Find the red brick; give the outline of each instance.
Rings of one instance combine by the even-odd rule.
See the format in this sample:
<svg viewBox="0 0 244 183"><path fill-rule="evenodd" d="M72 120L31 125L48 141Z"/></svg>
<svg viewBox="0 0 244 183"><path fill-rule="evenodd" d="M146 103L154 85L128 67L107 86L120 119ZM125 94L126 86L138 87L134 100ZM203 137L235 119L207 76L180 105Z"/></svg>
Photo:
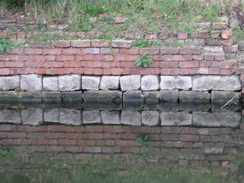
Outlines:
<svg viewBox="0 0 244 183"><path fill-rule="evenodd" d="M81 49L77 48L68 48L66 49L62 49L62 54L66 54L64 55L68 54L66 55L75 54L81 54Z"/></svg>
<svg viewBox="0 0 244 183"><path fill-rule="evenodd" d="M3 131L11 131L12 129L12 125L0 125L0 130Z"/></svg>
<svg viewBox="0 0 244 183"><path fill-rule="evenodd" d="M65 137L65 133L47 133L46 136L48 138L64 138Z"/></svg>
<svg viewBox="0 0 244 183"><path fill-rule="evenodd" d="M209 31L199 31L198 34L199 39L200 38L204 38L205 39L209 37L208 32Z"/></svg>
<svg viewBox="0 0 244 183"><path fill-rule="evenodd" d="M114 58L113 55L104 55L103 58L104 56L104 61L113 61Z"/></svg>
<svg viewBox="0 0 244 183"><path fill-rule="evenodd" d="M218 53L219 52L223 52L223 46L205 46L203 49L208 52L214 52Z"/></svg>
<svg viewBox="0 0 244 183"><path fill-rule="evenodd" d="M82 62L64 62L64 67L81 67L82 66Z"/></svg>
<svg viewBox="0 0 244 183"><path fill-rule="evenodd" d="M114 19L115 23L123 23L128 19L130 18L128 17L115 17Z"/></svg>
<svg viewBox="0 0 244 183"><path fill-rule="evenodd" d="M137 54L135 55L139 54L139 49L135 48L130 48L132 49L120 49L120 53L125 54Z"/></svg>
<svg viewBox="0 0 244 183"><path fill-rule="evenodd" d="M57 47L66 48L71 46L71 45L70 41L66 40L62 40L58 41L52 41L51 43L53 47Z"/></svg>
<svg viewBox="0 0 244 183"><path fill-rule="evenodd" d="M175 61L181 61L183 56L181 55L173 55L172 60Z"/></svg>
<svg viewBox="0 0 244 183"><path fill-rule="evenodd" d="M145 33L144 38L148 40L158 39L157 38L157 33L147 32L149 33Z"/></svg>
<svg viewBox="0 0 244 183"><path fill-rule="evenodd" d="M169 47L163 47L165 48L161 48L160 51L161 54L171 55L172 54L178 54L179 52L179 48L175 48L171 47L173 48Z"/></svg>
<svg viewBox="0 0 244 183"><path fill-rule="evenodd" d="M66 72L65 69L55 69L55 73L58 75L62 75L67 73Z"/></svg>
<svg viewBox="0 0 244 183"><path fill-rule="evenodd" d="M28 74L28 69L26 68L20 68L22 69L18 69L18 74ZM1 74L1 70L0 72Z"/></svg>
<svg viewBox="0 0 244 183"><path fill-rule="evenodd" d="M198 61L181 61L183 62L179 62L179 66L182 67L198 67L199 65Z"/></svg>
<svg viewBox="0 0 244 183"><path fill-rule="evenodd" d="M103 61L104 60L104 56L99 54L100 55L94 55L94 60L97 61Z"/></svg>
<svg viewBox="0 0 244 183"><path fill-rule="evenodd" d="M140 54L146 53L151 54L159 54L159 48L142 48L138 51L140 51Z"/></svg>
<svg viewBox="0 0 244 183"><path fill-rule="evenodd" d="M25 17L21 18L23 17L18 17L16 20L18 24L23 24L28 23L29 24L33 24L34 22L33 18Z"/></svg>
<svg viewBox="0 0 244 183"><path fill-rule="evenodd" d="M75 41L71 41L71 46L74 47L90 47L91 45L91 40L73 40Z"/></svg>
<svg viewBox="0 0 244 183"><path fill-rule="evenodd" d="M188 37L188 33L178 33L178 39L187 39Z"/></svg>
<svg viewBox="0 0 244 183"><path fill-rule="evenodd" d="M161 134L160 137L161 140L167 140L178 141L180 136L177 134Z"/></svg>
<svg viewBox="0 0 244 183"><path fill-rule="evenodd" d="M43 67L44 63L43 65L43 62L25 62L25 67L33 67L34 68Z"/></svg>
<svg viewBox="0 0 244 183"><path fill-rule="evenodd" d="M22 132L24 133L20 132L8 132L8 138L19 138L26 137L26 133Z"/></svg>
<svg viewBox="0 0 244 183"><path fill-rule="evenodd" d="M200 48L181 48L180 50L180 54L189 55L199 55L200 53Z"/></svg>
<svg viewBox="0 0 244 183"><path fill-rule="evenodd" d="M64 149L65 151L72 152L83 152L83 150L84 152L83 147L79 146L65 146Z"/></svg>
<svg viewBox="0 0 244 183"><path fill-rule="evenodd" d="M46 151L49 152L47 151L54 152L60 152L64 151L64 146L57 146L51 145L53 146L46 146Z"/></svg>
<svg viewBox="0 0 244 183"><path fill-rule="evenodd" d="M26 33L22 32L18 32L17 35L17 39L25 39L26 37Z"/></svg>
<svg viewBox="0 0 244 183"><path fill-rule="evenodd" d="M231 38L229 39L223 40L223 45L225 46L229 46L233 45L233 41L234 43L233 38Z"/></svg>
<svg viewBox="0 0 244 183"><path fill-rule="evenodd" d="M5 65L7 67L23 67L24 65L24 63L22 62L6 62Z"/></svg>
<svg viewBox="0 0 244 183"><path fill-rule="evenodd" d="M45 152L45 146L29 146L27 147L28 151L29 152Z"/></svg>
<svg viewBox="0 0 244 183"><path fill-rule="evenodd" d="M231 68L238 68L239 66L239 62L235 60L231 60L233 61L225 61L221 62L220 66L218 67L221 68L228 68L226 69Z"/></svg>
<svg viewBox="0 0 244 183"><path fill-rule="evenodd" d="M22 54L23 56L24 52L24 48L12 48L9 53L14 54Z"/></svg>
<svg viewBox="0 0 244 183"><path fill-rule="evenodd" d="M199 136L197 135L180 135L180 140L183 141L198 141L199 140Z"/></svg>
<svg viewBox="0 0 244 183"><path fill-rule="evenodd" d="M230 39L232 36L232 30L231 29L227 29L223 31L221 35L221 38L224 39Z"/></svg>
<svg viewBox="0 0 244 183"><path fill-rule="evenodd" d="M231 53L232 52L238 52L238 45L234 45L230 46L224 47L225 52Z"/></svg>
<svg viewBox="0 0 244 183"><path fill-rule="evenodd" d="M179 62L160 62L160 68L177 68L179 66Z"/></svg>
<svg viewBox="0 0 244 183"><path fill-rule="evenodd" d="M103 73L103 69L99 68L94 68L94 75L102 75Z"/></svg>
<svg viewBox="0 0 244 183"><path fill-rule="evenodd" d="M111 41L109 40L92 40L91 42L91 46L94 47L109 47L111 45Z"/></svg>
<svg viewBox="0 0 244 183"><path fill-rule="evenodd" d="M114 48L130 48L132 43L132 41L128 40L114 40L111 42L111 46Z"/></svg>
<svg viewBox="0 0 244 183"><path fill-rule="evenodd" d="M111 70L112 74L115 75L121 75L123 69L119 68L115 68Z"/></svg>
<svg viewBox="0 0 244 183"><path fill-rule="evenodd" d="M163 40L169 38L169 36L170 36L168 32L161 32L158 34L158 38Z"/></svg>
<svg viewBox="0 0 244 183"><path fill-rule="evenodd" d="M227 28L227 23L213 23L213 28L216 30L222 30Z"/></svg>
<svg viewBox="0 0 244 183"><path fill-rule="evenodd" d="M220 31L219 31L213 30L215 31L211 31L211 38L216 38L214 39L219 38L220 34Z"/></svg>
<svg viewBox="0 0 244 183"><path fill-rule="evenodd" d="M220 69L219 74L222 75L231 75L235 73L235 70L233 69Z"/></svg>
<svg viewBox="0 0 244 183"><path fill-rule="evenodd" d="M136 62L121 62L120 65L120 67L124 68L123 67L125 68L136 67L137 67L135 63Z"/></svg>
<svg viewBox="0 0 244 183"><path fill-rule="evenodd" d="M195 38L193 41L194 45L199 46L204 46L205 44L205 39L203 39Z"/></svg>
<svg viewBox="0 0 244 183"><path fill-rule="evenodd" d="M112 73L112 69L108 68L109 69L103 69L103 75L111 75Z"/></svg>
<svg viewBox="0 0 244 183"><path fill-rule="evenodd" d="M182 60L186 61L190 61L193 60L193 55L182 55Z"/></svg>
<svg viewBox="0 0 244 183"><path fill-rule="evenodd" d="M209 68L198 68L198 74L209 74Z"/></svg>
<svg viewBox="0 0 244 183"><path fill-rule="evenodd" d="M27 54L34 54L34 55L38 54L42 54L42 52L43 54L42 49L37 49L29 48L25 48L24 53Z"/></svg>
<svg viewBox="0 0 244 183"><path fill-rule="evenodd" d="M85 48L81 51L84 51L85 54L100 54L100 48Z"/></svg>
<svg viewBox="0 0 244 183"><path fill-rule="evenodd" d="M101 48L101 54L118 54L120 49L110 48ZM131 54L133 53L129 53L127 54Z"/></svg>
<svg viewBox="0 0 244 183"><path fill-rule="evenodd" d="M56 55L60 55L62 50L60 49L43 49L43 54L47 54Z"/></svg>
<svg viewBox="0 0 244 183"><path fill-rule="evenodd" d="M0 38L7 38L7 32L0 32Z"/></svg>
<svg viewBox="0 0 244 183"><path fill-rule="evenodd" d="M16 39L17 37L17 32L7 32L6 37L8 39Z"/></svg>
<svg viewBox="0 0 244 183"><path fill-rule="evenodd" d="M44 65L44 67L63 67L64 65L64 63L62 62L45 62Z"/></svg>
<svg viewBox="0 0 244 183"><path fill-rule="evenodd" d="M211 46L218 46L222 45L222 40L218 39L207 39L206 41L206 45Z"/></svg>

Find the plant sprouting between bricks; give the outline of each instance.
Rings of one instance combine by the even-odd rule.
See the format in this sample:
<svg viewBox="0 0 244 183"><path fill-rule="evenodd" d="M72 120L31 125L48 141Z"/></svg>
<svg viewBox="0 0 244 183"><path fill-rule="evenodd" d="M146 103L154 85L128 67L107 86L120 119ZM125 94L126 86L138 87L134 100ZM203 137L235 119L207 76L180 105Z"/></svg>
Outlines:
<svg viewBox="0 0 244 183"><path fill-rule="evenodd" d="M152 61L153 63L153 61L150 55L147 54L149 53L143 53L141 57L139 57L136 61L136 66L147 67L148 67L148 66Z"/></svg>
<svg viewBox="0 0 244 183"><path fill-rule="evenodd" d="M0 39L0 51L5 51L9 52L13 46L15 44L13 42L6 39Z"/></svg>
<svg viewBox="0 0 244 183"><path fill-rule="evenodd" d="M136 140L138 144L142 146L146 149L147 149L152 146L154 142L152 140L151 142L150 136L149 136L146 134L141 134L140 137L139 136Z"/></svg>

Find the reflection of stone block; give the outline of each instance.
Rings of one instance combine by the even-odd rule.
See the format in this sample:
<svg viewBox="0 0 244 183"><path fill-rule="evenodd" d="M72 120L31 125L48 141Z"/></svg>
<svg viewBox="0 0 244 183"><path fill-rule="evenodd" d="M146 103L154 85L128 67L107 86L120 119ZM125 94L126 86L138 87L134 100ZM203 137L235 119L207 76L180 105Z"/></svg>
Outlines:
<svg viewBox="0 0 244 183"><path fill-rule="evenodd" d="M18 93L13 91L7 91L5 92L0 92L0 103L5 103L18 102Z"/></svg>
<svg viewBox="0 0 244 183"><path fill-rule="evenodd" d="M52 109L48 110L44 110L44 121L47 122L51 122L58 123L59 121L59 113L60 113L59 109Z"/></svg>
<svg viewBox="0 0 244 183"><path fill-rule="evenodd" d="M161 116L160 114L161 120L161 125L164 126L172 126L177 125L181 126L186 125L191 125L192 123L192 114L190 114L186 112L161 112Z"/></svg>
<svg viewBox="0 0 244 183"><path fill-rule="evenodd" d="M193 90L200 90L204 91L209 90L226 90L230 91L239 90L241 89L241 83L238 76L194 76L193 79Z"/></svg>
<svg viewBox="0 0 244 183"><path fill-rule="evenodd" d="M100 77L92 76L82 76L82 89L85 90L99 90L100 80L101 78Z"/></svg>
<svg viewBox="0 0 244 183"><path fill-rule="evenodd" d="M23 122L22 124L34 125L38 125L42 123L43 121L43 110L41 109L25 109L27 110L22 110L21 113L22 120Z"/></svg>
<svg viewBox="0 0 244 183"><path fill-rule="evenodd" d="M139 75L131 75L127 76L121 76L120 78L120 82L121 90L123 91L134 90L138 90L140 88L141 82L141 76Z"/></svg>
<svg viewBox="0 0 244 183"><path fill-rule="evenodd" d="M83 122L84 124L91 123L101 123L101 119L99 111L83 111Z"/></svg>
<svg viewBox="0 0 244 183"><path fill-rule="evenodd" d="M101 115L103 125L104 124L120 124L120 118L119 114L120 116L120 111L101 111L100 113Z"/></svg>
<svg viewBox="0 0 244 183"><path fill-rule="evenodd" d="M123 101L134 101L143 102L144 98L144 97L141 91L128 91L124 93Z"/></svg>
<svg viewBox="0 0 244 183"><path fill-rule="evenodd" d="M193 125L203 126L216 127L224 126L225 127L237 127L239 124L241 120L241 115L242 114L233 112L226 111L224 112L215 112L211 113L207 112L193 112Z"/></svg>
<svg viewBox="0 0 244 183"><path fill-rule="evenodd" d="M67 125L81 125L82 121L81 115L81 111L80 110L70 109L60 109L60 117L59 122Z"/></svg>
<svg viewBox="0 0 244 183"><path fill-rule="evenodd" d="M210 103L206 103L194 102L196 103L192 102L182 102L184 103L179 103L179 110L182 111L186 111L184 112L189 111L208 111L211 107L210 108Z"/></svg>
<svg viewBox="0 0 244 183"><path fill-rule="evenodd" d="M141 126L141 114L137 111L130 111L124 110L126 111L122 111L121 118L121 124L136 126Z"/></svg>
<svg viewBox="0 0 244 183"><path fill-rule="evenodd" d="M43 92L42 94L43 98L43 102L46 103L61 103L61 92Z"/></svg>
<svg viewBox="0 0 244 183"><path fill-rule="evenodd" d="M20 76L16 75L14 76L1 76L0 79L0 90L9 90L14 89L20 86Z"/></svg>
<svg viewBox="0 0 244 183"><path fill-rule="evenodd" d="M142 124L144 125L153 126L157 126L159 122L159 111L142 111Z"/></svg>
<svg viewBox="0 0 244 183"><path fill-rule="evenodd" d="M80 91L75 91L73 92L62 92L61 94L63 103L67 103L71 104L73 103L77 104L80 103L80 105L83 100L82 97L82 92Z"/></svg>
<svg viewBox="0 0 244 183"><path fill-rule="evenodd" d="M37 91L42 90L42 76L32 74L30 75L21 75L21 78L20 87L22 90L33 91Z"/></svg>
<svg viewBox="0 0 244 183"><path fill-rule="evenodd" d="M146 103L158 103L159 99L159 92L157 91L150 91L148 92L143 92L144 95L146 99Z"/></svg>
<svg viewBox="0 0 244 183"><path fill-rule="evenodd" d="M119 91L86 91L83 93L83 97L84 101L103 101L107 102L116 101L121 101L122 95L123 94Z"/></svg>
<svg viewBox="0 0 244 183"><path fill-rule="evenodd" d="M161 76L160 89L164 90L181 89L187 90L188 89L192 88L192 78L189 76Z"/></svg>
<svg viewBox="0 0 244 183"><path fill-rule="evenodd" d="M17 110L6 109L2 109L1 111L0 109L0 123L11 123L20 124L21 122L21 116L20 112L15 111Z"/></svg>
<svg viewBox="0 0 244 183"><path fill-rule="evenodd" d="M210 94L212 94L211 98L212 102L227 102L231 100L233 97L233 100L231 101L238 103L241 96L242 95L237 92L233 92L221 91L212 91L212 93Z"/></svg>
<svg viewBox="0 0 244 183"><path fill-rule="evenodd" d="M19 101L25 103L41 103L42 99L42 95L41 92L22 92L24 93L20 93L19 96Z"/></svg>
<svg viewBox="0 0 244 183"><path fill-rule="evenodd" d="M179 94L179 98L180 102L196 102L205 103L209 103L210 99L210 94L207 92L203 92L187 91L180 91Z"/></svg>
<svg viewBox="0 0 244 183"><path fill-rule="evenodd" d="M154 75L146 75L142 77L141 82L141 89L145 91L154 90L158 90L159 88L159 81L158 76Z"/></svg>
<svg viewBox="0 0 244 183"><path fill-rule="evenodd" d="M102 76L100 87L100 89L105 90L114 89L118 89L119 87L119 78L121 77L117 76Z"/></svg>
<svg viewBox="0 0 244 183"><path fill-rule="evenodd" d="M81 80L80 75L62 75L64 76L60 76L58 77L59 89L61 91L69 91L80 90L81 88Z"/></svg>
<svg viewBox="0 0 244 183"><path fill-rule="evenodd" d="M178 101L178 99L179 91L177 90L161 90L159 94L160 96L160 100L166 102L174 102Z"/></svg>

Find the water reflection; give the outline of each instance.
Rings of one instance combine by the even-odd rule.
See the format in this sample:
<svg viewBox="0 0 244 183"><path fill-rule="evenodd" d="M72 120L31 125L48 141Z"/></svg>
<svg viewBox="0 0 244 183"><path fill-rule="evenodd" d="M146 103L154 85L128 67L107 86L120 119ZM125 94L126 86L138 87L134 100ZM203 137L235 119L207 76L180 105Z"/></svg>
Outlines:
<svg viewBox="0 0 244 183"><path fill-rule="evenodd" d="M222 109L223 104L210 104L204 105L169 103L149 104L145 105L134 103L131 106L129 102L125 103L114 103L110 105L103 103L85 103L81 106L46 104L27 105L19 103L14 105L10 104L2 104L0 110L0 151L1 158L0 175L13 175L18 174L29 177L38 169L35 166L40 164L41 160L45 159L60 160L74 160L76 164L94 164L94 160L121 160L126 164L140 166L160 165L168 168L173 166L182 167L190 166L198 168L201 173L214 173L224 175L228 177L232 176L232 182L243 182L244 152L244 124L242 121L241 107L235 105ZM30 164L35 164L34 168L30 169ZM13 156L9 151L13 149Z"/></svg>

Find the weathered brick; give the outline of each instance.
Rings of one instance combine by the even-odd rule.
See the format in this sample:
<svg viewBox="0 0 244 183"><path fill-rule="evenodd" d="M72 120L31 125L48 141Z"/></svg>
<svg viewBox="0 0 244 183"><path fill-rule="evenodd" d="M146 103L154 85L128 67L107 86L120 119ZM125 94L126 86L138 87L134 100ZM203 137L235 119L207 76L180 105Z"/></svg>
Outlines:
<svg viewBox="0 0 244 183"><path fill-rule="evenodd" d="M71 45L70 41L66 40L61 40L59 41L52 41L52 43L51 43L53 47L59 47L64 48L72 46Z"/></svg>
<svg viewBox="0 0 244 183"><path fill-rule="evenodd" d="M211 31L211 38L216 38L214 39L219 38L220 34L220 31L219 31L213 30L215 31Z"/></svg>
<svg viewBox="0 0 244 183"><path fill-rule="evenodd" d="M207 39L206 41L206 45L211 46L218 46L222 45L222 40L220 39Z"/></svg>
<svg viewBox="0 0 244 183"><path fill-rule="evenodd" d="M209 37L208 32L209 31L199 31L198 34L199 39L200 38L204 38L205 39Z"/></svg>
<svg viewBox="0 0 244 183"><path fill-rule="evenodd" d="M179 48L168 47L164 47L160 49L160 53L165 55L178 54L179 54Z"/></svg>
<svg viewBox="0 0 244 183"><path fill-rule="evenodd" d="M132 41L128 40L112 40L111 45L114 49L114 47L117 48L130 48L132 43Z"/></svg>
<svg viewBox="0 0 244 183"><path fill-rule="evenodd" d="M230 39L232 36L232 30L230 29L226 29L228 30L224 30L221 35L221 38L224 39Z"/></svg>
<svg viewBox="0 0 244 183"><path fill-rule="evenodd" d="M234 43L233 38L231 38L229 39L223 40L223 45L225 46L229 46L233 45L233 41Z"/></svg>
<svg viewBox="0 0 244 183"><path fill-rule="evenodd" d="M91 45L91 40L74 40L72 41L71 42L71 46L74 47L90 47Z"/></svg>
<svg viewBox="0 0 244 183"><path fill-rule="evenodd" d="M216 30L222 30L227 28L227 23L213 23L213 28Z"/></svg>
<svg viewBox="0 0 244 183"><path fill-rule="evenodd" d="M192 55L190 54L195 55L199 55L200 53L200 48L196 47L197 48L181 48L180 50L180 54L181 54Z"/></svg>
<svg viewBox="0 0 244 183"><path fill-rule="evenodd" d="M140 50L140 54L146 53L151 54L159 54L159 49L157 48L141 48Z"/></svg>
<svg viewBox="0 0 244 183"><path fill-rule="evenodd" d="M114 19L115 23L119 24L117 23L123 23L128 19L130 18L128 17L115 17Z"/></svg>
<svg viewBox="0 0 244 183"><path fill-rule="evenodd" d="M91 46L94 47L109 47L111 43L111 41L109 40L92 40L91 42Z"/></svg>

